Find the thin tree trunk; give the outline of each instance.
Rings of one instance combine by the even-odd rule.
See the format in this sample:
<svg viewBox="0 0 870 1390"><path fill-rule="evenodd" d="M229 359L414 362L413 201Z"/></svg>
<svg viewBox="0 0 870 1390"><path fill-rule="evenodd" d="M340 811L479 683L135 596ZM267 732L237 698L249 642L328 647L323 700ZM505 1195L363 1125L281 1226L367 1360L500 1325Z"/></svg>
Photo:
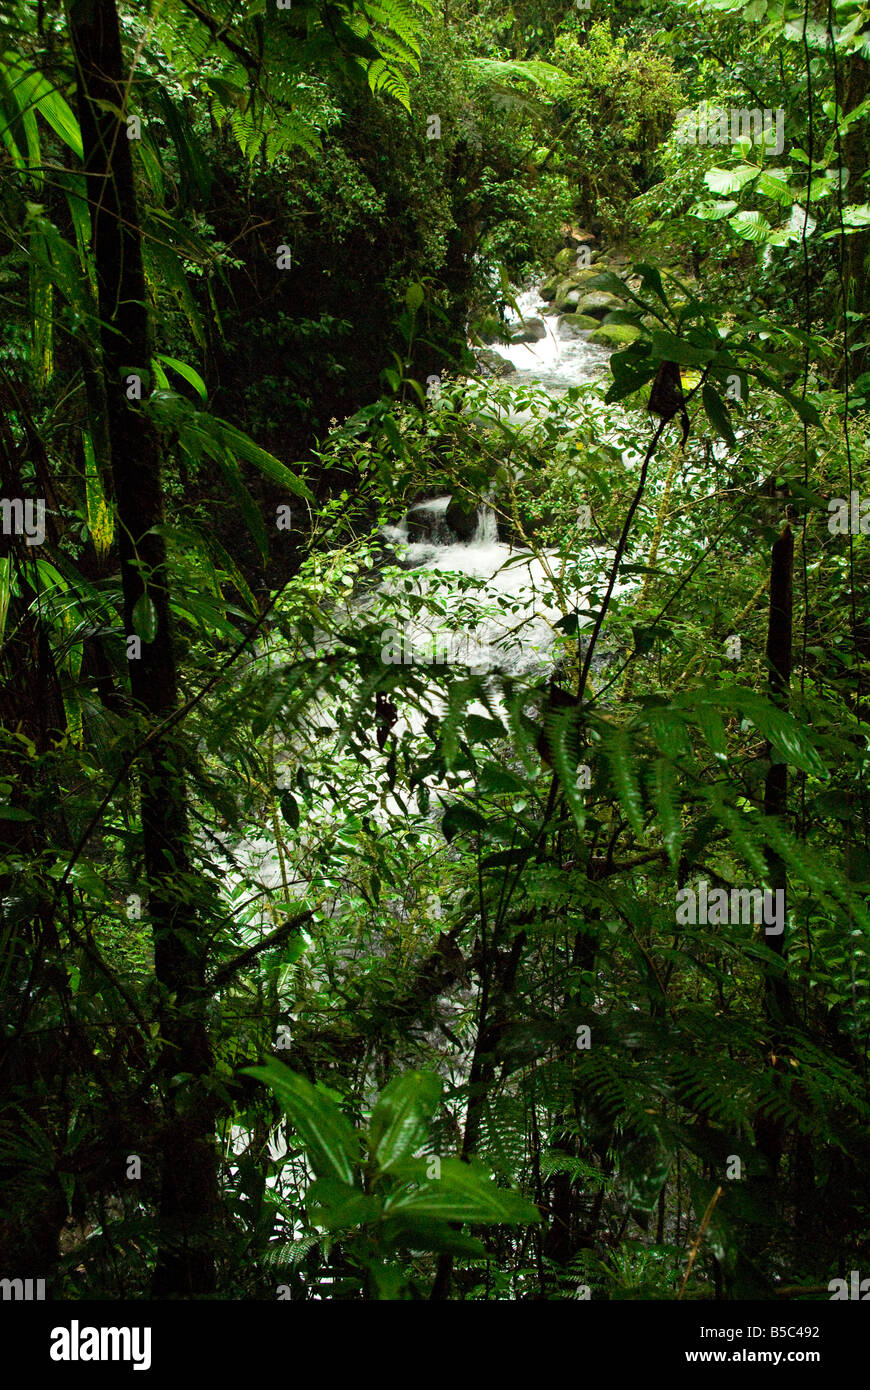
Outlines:
<svg viewBox="0 0 870 1390"><path fill-rule="evenodd" d="M68 0L68 20L77 72L77 98L90 205L101 324L102 367L108 410L108 430L117 513L126 635L134 634L133 611L146 589L156 616L156 635L141 644L141 657L130 661L131 693L153 727L177 707L177 687L163 539L151 532L162 519L161 454L157 433L127 394L126 377L140 376L146 393L151 361L151 338L132 159L125 118L126 90L116 0ZM204 1022L205 932L197 931L196 887L189 860L189 836L181 755L173 737L154 737L143 754L140 769L141 810L149 915L153 926L156 976L160 992L161 1071L165 1094L159 1252L153 1292L158 1296L209 1294L215 1287L213 1237L218 1200L214 1105L201 1081L212 1069L212 1054ZM194 1077L188 1085L170 1088L170 1078L181 1071Z"/></svg>
<svg viewBox="0 0 870 1390"><path fill-rule="evenodd" d="M476 1151L486 1105L497 1067L497 1052L510 1022L509 1009L517 972L527 935L523 930L516 935L508 948L500 949L503 937L496 926L484 960L477 1031L469 1078L469 1094L461 1156L467 1162ZM443 1300L448 1298L452 1276L453 1256L445 1252L439 1258L430 1299Z"/></svg>
<svg viewBox="0 0 870 1390"><path fill-rule="evenodd" d="M782 707L787 707L792 668L794 535L787 523L772 548L769 614L766 652L769 669L769 689L773 700ZM767 1050L775 1079L785 1071L785 1034L793 1018L793 1004L785 966L786 946L787 872L782 858L772 850L766 853L771 890L783 893L782 932L764 939L780 959L764 973L764 1008L768 1032ZM771 1206L776 1206L778 1172L784 1148L785 1125L783 1120L767 1112L756 1115L753 1125L757 1147L767 1163L767 1173L758 1175L753 1184L760 1199ZM783 820L787 817L788 771L785 762L772 762L772 749L767 747L771 763L765 780L764 815ZM759 1254L764 1232L758 1231L754 1253Z"/></svg>

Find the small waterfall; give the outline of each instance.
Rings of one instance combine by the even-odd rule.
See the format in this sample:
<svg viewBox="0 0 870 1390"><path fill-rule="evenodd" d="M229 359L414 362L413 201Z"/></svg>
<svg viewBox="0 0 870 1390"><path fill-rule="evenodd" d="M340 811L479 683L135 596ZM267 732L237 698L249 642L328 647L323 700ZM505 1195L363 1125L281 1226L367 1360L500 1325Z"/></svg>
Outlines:
<svg viewBox="0 0 870 1390"><path fill-rule="evenodd" d="M436 545L449 545L455 543L458 538L447 522L446 515L452 499L450 494L419 502L410 507L404 519L404 523L409 539L421 541Z"/></svg>
<svg viewBox="0 0 870 1390"><path fill-rule="evenodd" d="M471 544L481 546L491 546L498 543L498 529L496 516L491 507L483 503L478 509L478 519Z"/></svg>
<svg viewBox="0 0 870 1390"><path fill-rule="evenodd" d="M433 593L439 601L431 613L417 611L413 618L396 615L410 660L440 665L467 664L472 670L523 675L551 667L564 599L581 608L589 608L589 589L582 581L575 592L563 591L556 602L551 564L557 557L549 551L539 555L499 539L498 521L493 507L483 500L475 509L458 496L445 493L413 502L398 525L384 526L382 534L396 549L400 566L414 574L419 594ZM594 381L606 365L610 353L581 339L559 340L557 321L533 289L519 294L517 304L524 318L541 314L546 336L532 344L499 345L498 352L511 360L519 374L556 398L572 385ZM457 620L449 623L442 597L455 576ZM499 404L489 408L512 423L524 423L531 414ZM599 551L590 554L590 583L610 557ZM473 593L479 610L472 618L462 607ZM579 626L591 626L591 619L584 617ZM407 576L398 591L407 592ZM492 416L481 417L491 426Z"/></svg>
<svg viewBox="0 0 870 1390"><path fill-rule="evenodd" d="M594 379L605 372L610 355L609 349L588 342L584 337L563 341L558 334L559 317L552 314L551 307L542 301L536 288L520 292L516 300L522 319L512 319L509 325L513 330L520 330L524 319L541 316L547 335L538 342L495 346L498 354L509 361L519 375L544 386L554 395L563 393L570 386Z"/></svg>
<svg viewBox="0 0 870 1390"><path fill-rule="evenodd" d="M414 503L407 511L398 525L382 527L382 533L386 539L396 545L408 548L409 559L416 564L436 550L457 547L490 547L498 544L498 529L496 516L491 507L485 503L478 506L475 513L470 511L448 520L449 509L456 499L448 494ZM462 523L462 533L455 528Z"/></svg>

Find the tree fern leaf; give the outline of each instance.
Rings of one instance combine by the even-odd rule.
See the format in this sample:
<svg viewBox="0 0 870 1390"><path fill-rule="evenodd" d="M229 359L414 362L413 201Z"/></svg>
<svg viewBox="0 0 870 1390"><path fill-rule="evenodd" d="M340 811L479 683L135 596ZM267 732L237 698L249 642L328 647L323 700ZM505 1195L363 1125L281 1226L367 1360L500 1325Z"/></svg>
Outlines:
<svg viewBox="0 0 870 1390"><path fill-rule="evenodd" d="M672 867L676 868L679 860L682 841L682 825L679 811L676 804L676 790L673 767L667 758L657 758L654 763L652 776L654 803L659 826Z"/></svg>
<svg viewBox="0 0 870 1390"><path fill-rule="evenodd" d="M641 834L643 829L642 798L635 770L635 755L628 734L624 729L617 728L612 730L605 744L605 751L622 808L630 824L637 835Z"/></svg>

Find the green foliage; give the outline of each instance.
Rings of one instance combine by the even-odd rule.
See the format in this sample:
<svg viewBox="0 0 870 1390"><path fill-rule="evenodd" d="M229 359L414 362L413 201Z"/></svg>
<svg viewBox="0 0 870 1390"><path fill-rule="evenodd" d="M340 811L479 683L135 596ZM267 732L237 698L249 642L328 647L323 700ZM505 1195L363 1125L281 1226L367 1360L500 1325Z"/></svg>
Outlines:
<svg viewBox="0 0 870 1390"><path fill-rule="evenodd" d="M163 516L145 534L121 524L110 430L124 383L106 379L73 56L61 14L16 3L0 21L0 269L8 326L0 356L3 499L44 499L45 537L4 534L0 566L0 985L4 994L0 1238L67 1297L146 1297L169 1254L206 1247L220 1298L327 1298L573 1299L677 1298L700 1221L721 1186L686 1297L754 1298L819 1285L866 1245L868 962L867 534L830 528L828 500L864 494L867 471L865 32L852 0L810 24L767 2L552 8L533 1L436 7L407 0L235 7L119 9L140 139L130 139L150 329L135 420L155 436ZM627 341L600 382L559 392L470 378L467 325L499 325L543 264L572 265L577 220L592 224L598 264L582 283L620 298L598 332ZM494 573L438 568L403 547L401 518L436 496L470 519L489 506L500 530ZM213 1212L191 1242L163 1221L159 1164L173 1157L169 1114L221 1144ZM685 146L671 129L681 106L787 106L786 148ZM753 921L680 921L676 893L702 883L727 892L784 885L782 938ZM771 548L792 531L790 682L770 668ZM180 807L185 828L162 844L173 871L152 879L155 804ZM145 1157L141 1185L117 1170L126 1152ZM124 606L122 556L143 590ZM109 110L127 150L127 109Z"/></svg>
<svg viewBox="0 0 870 1390"><path fill-rule="evenodd" d="M332 1233L347 1232L347 1256L377 1298L411 1297L414 1283L394 1258L402 1250L484 1254L484 1245L455 1229L455 1223L492 1224L523 1224L540 1220L536 1206L497 1186L478 1168L447 1157L415 1157L416 1150L426 1143L429 1120L441 1097L441 1081L430 1073L410 1072L393 1079L379 1097L369 1120L365 1172L360 1170L360 1140L324 1088L317 1088L273 1060L265 1066L246 1069L248 1074L269 1086L304 1143L316 1177L305 1192L304 1203L308 1218L316 1228Z"/></svg>

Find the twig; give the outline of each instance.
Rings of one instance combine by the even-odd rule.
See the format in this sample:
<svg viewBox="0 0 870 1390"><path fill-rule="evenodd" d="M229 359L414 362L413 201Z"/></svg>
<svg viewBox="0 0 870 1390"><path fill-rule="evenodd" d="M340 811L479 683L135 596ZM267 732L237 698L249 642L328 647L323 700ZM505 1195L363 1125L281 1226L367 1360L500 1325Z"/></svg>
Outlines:
<svg viewBox="0 0 870 1390"><path fill-rule="evenodd" d="M687 1284L704 1235L712 1216L713 1211L723 1191L722 1187L718 1186L703 1216L698 1233L690 1250L688 1264L681 1288L678 1296L678 1300L682 1299Z"/></svg>

